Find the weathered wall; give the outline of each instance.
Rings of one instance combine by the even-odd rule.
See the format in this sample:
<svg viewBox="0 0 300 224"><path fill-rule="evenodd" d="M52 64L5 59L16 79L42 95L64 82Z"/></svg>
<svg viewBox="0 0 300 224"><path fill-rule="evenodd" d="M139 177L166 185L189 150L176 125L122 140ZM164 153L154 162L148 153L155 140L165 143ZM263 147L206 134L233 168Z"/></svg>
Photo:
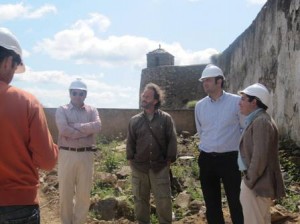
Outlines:
<svg viewBox="0 0 300 224"><path fill-rule="evenodd" d="M201 76L202 72L206 65L192 65L188 66L161 66L153 68L147 68L142 70L140 88L140 94L147 83L152 82L162 87L165 91L165 103L162 108L176 109L180 109L185 108L187 102L200 99L206 95L203 90L202 83L198 81Z"/></svg>
<svg viewBox="0 0 300 224"><path fill-rule="evenodd" d="M111 139L118 137L122 139L125 139L127 132L128 123L131 117L141 111L137 109L98 109L99 114L102 122L102 130L99 136ZM183 131L187 131L192 134L196 134L196 129L194 121L194 110L164 110L167 112L173 117L176 127L177 132L180 133ZM44 108L45 112L48 123L49 128L55 142L57 141L58 131L55 122L55 114L56 108Z"/></svg>
<svg viewBox="0 0 300 224"><path fill-rule="evenodd" d="M218 57L217 61L218 65L222 68L227 76L227 90L231 92L237 92L238 90L256 82L260 82L266 85L271 92L272 98L271 106L268 110L277 122L281 135L288 135L298 143L300 144L300 116L299 112L300 86L300 9L300 0L269 0L248 29L242 34Z"/></svg>
<svg viewBox="0 0 300 224"><path fill-rule="evenodd" d="M162 49L158 49L154 51L147 54L147 68L151 68L159 66L172 65L174 65L174 56L167 52L166 52ZM161 53L156 53L156 52L160 52Z"/></svg>

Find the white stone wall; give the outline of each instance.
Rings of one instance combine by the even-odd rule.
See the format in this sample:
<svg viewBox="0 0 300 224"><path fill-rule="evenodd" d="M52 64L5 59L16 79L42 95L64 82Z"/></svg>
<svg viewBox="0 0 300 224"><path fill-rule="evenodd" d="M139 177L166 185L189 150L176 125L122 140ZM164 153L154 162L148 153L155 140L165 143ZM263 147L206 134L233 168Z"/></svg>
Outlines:
<svg viewBox="0 0 300 224"><path fill-rule="evenodd" d="M300 144L300 113L299 109L300 99L300 0L269 0L265 5L257 17L245 32L238 37L217 59L217 63L224 71L227 78L226 88L230 92L236 92L255 82L259 82L265 84L271 92L272 98L271 105L268 111L274 118L279 128L281 136L287 135Z"/></svg>

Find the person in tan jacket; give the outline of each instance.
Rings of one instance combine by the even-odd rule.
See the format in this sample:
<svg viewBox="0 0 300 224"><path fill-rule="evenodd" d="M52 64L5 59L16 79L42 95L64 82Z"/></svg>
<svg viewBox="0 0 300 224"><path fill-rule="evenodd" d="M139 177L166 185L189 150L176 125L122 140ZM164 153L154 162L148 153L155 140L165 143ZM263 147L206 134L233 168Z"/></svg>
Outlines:
<svg viewBox="0 0 300 224"><path fill-rule="evenodd" d="M276 199L285 196L284 185L280 168L278 152L278 130L274 121L266 111L269 105L270 96L266 87L262 84L256 83L239 92L241 99L239 104L241 113L246 116L246 126L240 141L240 151L238 159L239 168L244 174L241 186L240 200L242 205L245 224L260 223L271 223L270 207L273 199Z"/></svg>

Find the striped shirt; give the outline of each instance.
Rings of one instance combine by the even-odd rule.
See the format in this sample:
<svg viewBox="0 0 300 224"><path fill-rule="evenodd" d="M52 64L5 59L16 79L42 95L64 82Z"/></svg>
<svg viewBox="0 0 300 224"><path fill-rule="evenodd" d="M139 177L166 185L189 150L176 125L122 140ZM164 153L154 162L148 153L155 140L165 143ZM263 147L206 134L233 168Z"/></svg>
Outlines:
<svg viewBox="0 0 300 224"><path fill-rule="evenodd" d="M101 128L101 121L97 109L88 105L84 105L82 108L78 108L69 103L69 104L59 107L56 112L56 122L59 133L58 140L58 145L60 146L77 148L84 147L90 147L96 145L96 134L100 132Z"/></svg>

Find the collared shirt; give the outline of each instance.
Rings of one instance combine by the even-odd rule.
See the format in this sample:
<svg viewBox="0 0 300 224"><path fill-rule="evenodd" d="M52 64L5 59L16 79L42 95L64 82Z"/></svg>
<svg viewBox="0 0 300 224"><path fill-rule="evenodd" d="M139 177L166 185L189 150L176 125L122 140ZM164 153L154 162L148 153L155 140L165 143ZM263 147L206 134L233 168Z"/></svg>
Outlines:
<svg viewBox="0 0 300 224"><path fill-rule="evenodd" d="M256 114L263 110L262 108L259 108L249 114L245 119L245 125L244 130L246 129L253 120L255 118ZM241 157L240 151L239 149L238 158L238 162L239 170L243 171L247 170L247 167Z"/></svg>
<svg viewBox="0 0 300 224"><path fill-rule="evenodd" d="M97 109L88 105L84 105L84 106L80 108L76 107L69 103L69 104L59 107L56 112L56 122L59 133L58 140L58 145L60 146L77 148L95 146L96 144L96 134L100 132L101 128L101 121Z"/></svg>
<svg viewBox="0 0 300 224"><path fill-rule="evenodd" d="M238 151L238 146L240 138L243 125L244 116L240 115L238 103L239 105L240 96L223 91L223 95L215 101L208 96L202 99L196 104L195 111L195 121L197 130L200 140L199 149L208 153L212 152L223 153L223 152Z"/></svg>
<svg viewBox="0 0 300 224"><path fill-rule="evenodd" d="M177 142L175 126L173 121L170 115L164 111L158 110L154 115L150 122L146 116L144 112L142 112L132 117L129 123L127 138L127 144L126 148L127 158L135 168L143 172L148 172L150 168L154 170L159 170L166 166L168 161L174 162L176 160L177 148ZM149 125L159 142L159 144L152 135L149 127Z"/></svg>

